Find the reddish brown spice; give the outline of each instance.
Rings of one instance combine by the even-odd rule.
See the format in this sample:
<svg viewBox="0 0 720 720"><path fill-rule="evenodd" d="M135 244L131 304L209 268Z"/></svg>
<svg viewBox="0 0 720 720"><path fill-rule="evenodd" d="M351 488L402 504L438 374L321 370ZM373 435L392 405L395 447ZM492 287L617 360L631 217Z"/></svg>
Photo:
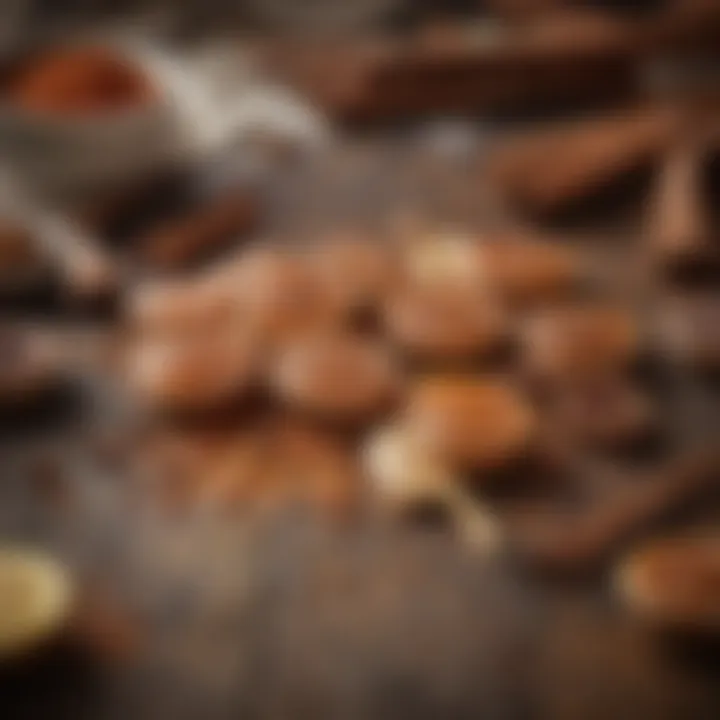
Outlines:
<svg viewBox="0 0 720 720"><path fill-rule="evenodd" d="M109 48L81 46L51 50L33 58L20 68L7 89L10 100L23 109L31 112L64 115L90 114L119 110L151 102L156 96L156 90L145 73Z"/></svg>

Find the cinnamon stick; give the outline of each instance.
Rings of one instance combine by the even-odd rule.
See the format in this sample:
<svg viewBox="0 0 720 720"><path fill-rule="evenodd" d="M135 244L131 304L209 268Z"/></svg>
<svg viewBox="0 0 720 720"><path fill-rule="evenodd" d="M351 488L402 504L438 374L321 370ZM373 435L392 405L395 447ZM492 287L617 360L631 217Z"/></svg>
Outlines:
<svg viewBox="0 0 720 720"><path fill-rule="evenodd" d="M507 201L525 210L538 213L556 212L586 198L619 178L650 164L666 149L673 137L677 121L676 113L666 107L652 107L611 117L580 121L531 132L523 136L510 139L501 145L489 159L487 170L490 178Z"/></svg>
<svg viewBox="0 0 720 720"><path fill-rule="evenodd" d="M712 254L713 244L710 210L704 197L703 174L706 149L704 145L693 140L685 140L672 148L664 161L649 205L647 228L648 244L655 259L664 266L674 266Z"/></svg>
<svg viewBox="0 0 720 720"><path fill-rule="evenodd" d="M420 113L493 111L536 107L538 103L596 102L600 98L624 96L634 88L632 65L635 47L626 25L595 13L565 13L542 22L520 27L492 21L444 26L439 30L425 29L413 36L381 43L359 42L308 48L296 47L276 58L273 70L297 86L327 112L343 119L376 121Z"/></svg>
<svg viewBox="0 0 720 720"><path fill-rule="evenodd" d="M652 479L633 481L614 487L609 497L599 497L585 509L575 513L551 514L533 518L528 516L518 521L509 533L518 555L539 570L564 572L580 572L592 569L625 540L643 528L663 518L687 503L720 484L720 457L716 451L710 450L677 459Z"/></svg>
<svg viewBox="0 0 720 720"><path fill-rule="evenodd" d="M166 221L148 231L138 242L139 256L142 261L157 268L172 269L188 265L211 253L238 236L249 231L255 224L258 218L259 209L257 199L245 190L235 189L221 195L210 202L183 216Z"/></svg>

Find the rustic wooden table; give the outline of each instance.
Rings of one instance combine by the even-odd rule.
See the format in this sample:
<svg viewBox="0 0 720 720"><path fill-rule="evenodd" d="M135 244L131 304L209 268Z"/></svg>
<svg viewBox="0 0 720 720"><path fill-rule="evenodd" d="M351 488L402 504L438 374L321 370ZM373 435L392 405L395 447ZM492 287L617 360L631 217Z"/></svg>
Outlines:
<svg viewBox="0 0 720 720"><path fill-rule="evenodd" d="M508 564L497 568L463 557L441 536L409 538L371 529L330 538L294 519L260 531L248 524L194 516L161 516L145 505L122 468L122 415L101 369L84 374L79 402L63 402L57 414L25 427L9 422L0 445L0 537L38 541L59 553L84 577L109 589L136 611L142 636L138 651L106 666L91 663L63 647L41 662L0 672L0 715L4 718L206 718L245 717L302 718L437 717L438 708L455 708L448 717L543 718L561 719L716 718L720 712L720 665L717 651L687 654L671 651L625 619L611 601L602 574L577 583L561 584L530 577ZM399 131L391 140L372 138L344 142L329 152L287 165L264 186L270 203L267 234L301 236L336 223L360 223L374 228L407 211L435 221L487 229L506 221L483 189L479 173L487 133L450 123ZM573 232L573 241L584 246L612 293L651 314L655 289L644 268L633 222L601 212ZM675 442L717 437L720 403L717 385L664 367L660 395ZM97 449L99 435L118 440L113 461ZM699 516L720 518L717 497ZM397 596L372 595L375 587L398 587Z"/></svg>

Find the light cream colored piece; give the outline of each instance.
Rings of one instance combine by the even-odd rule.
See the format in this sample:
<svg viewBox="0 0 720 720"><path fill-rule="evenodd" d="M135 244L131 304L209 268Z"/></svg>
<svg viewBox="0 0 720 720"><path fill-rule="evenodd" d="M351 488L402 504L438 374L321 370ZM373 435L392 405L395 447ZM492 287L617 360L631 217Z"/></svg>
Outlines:
<svg viewBox="0 0 720 720"><path fill-rule="evenodd" d="M0 661L31 650L58 633L66 622L72 608L74 592L70 577L66 569L54 559L38 551L24 547L2 546L0 550Z"/></svg>
<svg viewBox="0 0 720 720"><path fill-rule="evenodd" d="M464 233L447 231L427 234L407 244L404 255L404 267L409 279L420 284L449 284L466 283L482 287L486 279L483 266L478 262L479 257L476 242Z"/></svg>
<svg viewBox="0 0 720 720"><path fill-rule="evenodd" d="M426 502L437 504L447 511L463 543L474 551L490 553L496 550L501 540L498 523L489 510L467 493L455 475L414 439L407 429L399 425L392 425L381 429L369 439L364 451L364 463L376 498L381 506L392 513L401 513Z"/></svg>

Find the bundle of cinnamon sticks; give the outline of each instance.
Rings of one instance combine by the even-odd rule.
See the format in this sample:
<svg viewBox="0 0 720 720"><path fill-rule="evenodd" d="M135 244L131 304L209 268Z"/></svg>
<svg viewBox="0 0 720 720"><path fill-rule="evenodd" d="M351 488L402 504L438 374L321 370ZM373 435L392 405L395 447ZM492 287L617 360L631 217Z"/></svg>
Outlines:
<svg viewBox="0 0 720 720"><path fill-rule="evenodd" d="M379 40L354 39L340 43L284 43L268 52L271 67L333 116L350 120L375 121L420 113L512 111L559 105L597 103L632 94L639 90L638 71L645 61L665 52L713 45L720 36L720 6L706 2L674 3L665 10L643 17L567 7L563 0L517 1L494 2L496 15L469 23L445 23L426 26L408 36Z"/></svg>

